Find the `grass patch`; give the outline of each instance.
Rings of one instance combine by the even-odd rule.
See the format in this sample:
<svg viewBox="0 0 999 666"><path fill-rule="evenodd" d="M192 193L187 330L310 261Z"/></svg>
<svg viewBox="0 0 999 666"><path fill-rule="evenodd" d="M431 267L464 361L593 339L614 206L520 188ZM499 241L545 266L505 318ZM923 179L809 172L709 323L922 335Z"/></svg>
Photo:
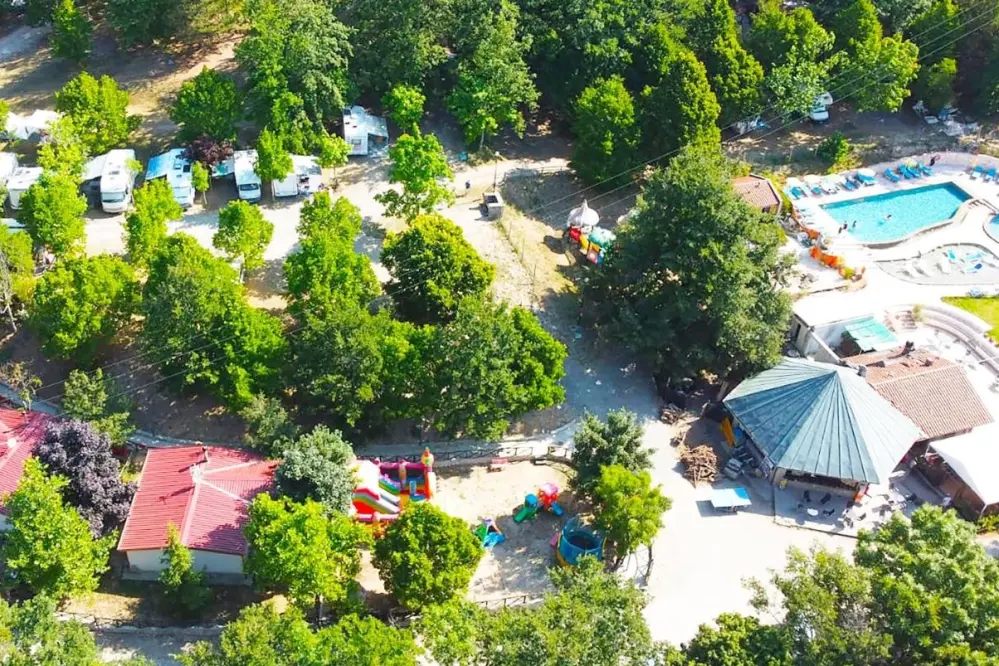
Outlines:
<svg viewBox="0 0 999 666"><path fill-rule="evenodd" d="M999 297L943 297L944 302L964 310L980 318L992 327L987 334L993 341L999 343Z"/></svg>

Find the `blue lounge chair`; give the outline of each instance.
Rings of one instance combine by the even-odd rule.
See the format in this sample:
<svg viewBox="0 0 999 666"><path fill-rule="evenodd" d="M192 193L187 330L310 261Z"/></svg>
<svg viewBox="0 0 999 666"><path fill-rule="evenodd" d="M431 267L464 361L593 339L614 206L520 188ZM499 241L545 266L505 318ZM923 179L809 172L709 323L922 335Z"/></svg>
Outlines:
<svg viewBox="0 0 999 666"><path fill-rule="evenodd" d="M976 180L978 176L984 176L985 170L980 166L976 166L972 172L970 176L972 180Z"/></svg>
<svg viewBox="0 0 999 666"><path fill-rule="evenodd" d="M984 265L984 264L980 262L972 266L967 267L962 271L967 274L972 274L981 271Z"/></svg>
<svg viewBox="0 0 999 666"><path fill-rule="evenodd" d="M797 199L803 198L807 197L807 193L799 187L795 186L791 188L792 195Z"/></svg>
<svg viewBox="0 0 999 666"><path fill-rule="evenodd" d="M849 191L853 191L857 189L858 185L852 181L848 178L843 178L841 182L843 186Z"/></svg>
<svg viewBox="0 0 999 666"><path fill-rule="evenodd" d="M890 168L886 168L884 172L884 176L892 182L896 183L900 182L901 178L893 172Z"/></svg>
<svg viewBox="0 0 999 666"><path fill-rule="evenodd" d="M858 182L864 185L871 185L875 184L875 180L872 176L857 172L854 177Z"/></svg>
<svg viewBox="0 0 999 666"><path fill-rule="evenodd" d="M918 177L914 173L909 170L904 164L900 164L897 168L898 173L906 179L912 179Z"/></svg>
<svg viewBox="0 0 999 666"><path fill-rule="evenodd" d="M990 168L985 175L984 181L987 182L996 180L996 168Z"/></svg>
<svg viewBox="0 0 999 666"><path fill-rule="evenodd" d="M920 161L917 165L918 170L924 174L924 175L929 176L933 174L932 168L927 166Z"/></svg>
<svg viewBox="0 0 999 666"><path fill-rule="evenodd" d="M823 193L821 186L817 183L805 183L811 193L816 196L821 196Z"/></svg>
<svg viewBox="0 0 999 666"><path fill-rule="evenodd" d="M947 258L953 263L957 263L959 259L958 258L954 250L950 248L946 253Z"/></svg>

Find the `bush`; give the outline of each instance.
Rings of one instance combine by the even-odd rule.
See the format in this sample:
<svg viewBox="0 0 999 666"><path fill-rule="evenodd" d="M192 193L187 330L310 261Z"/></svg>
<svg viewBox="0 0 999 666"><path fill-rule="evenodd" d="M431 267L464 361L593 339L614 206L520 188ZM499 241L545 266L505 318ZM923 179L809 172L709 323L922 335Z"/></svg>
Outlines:
<svg viewBox="0 0 999 666"><path fill-rule="evenodd" d="M464 594L483 554L483 549L467 523L426 502L410 504L395 521L389 524L383 537L375 543L374 562L387 591L406 607L417 610L428 604L439 604Z"/></svg>
<svg viewBox="0 0 999 666"><path fill-rule="evenodd" d="M346 514L350 508L354 482L350 466L354 459L352 446L343 440L340 432L319 425L310 433L300 438L283 451L283 463L276 469L275 478L279 494L300 501L312 499L322 504L328 511Z"/></svg>
<svg viewBox="0 0 999 666"><path fill-rule="evenodd" d="M168 601L179 614L190 615L196 614L206 607L211 599L211 593L205 583L204 573L194 569L193 557L190 551L182 542L177 526L171 522L167 526L168 542L167 547L161 557L161 562L167 566L161 572L159 578L164 587L165 595Z"/></svg>
<svg viewBox="0 0 999 666"><path fill-rule="evenodd" d="M993 514L982 516L976 521L976 528L978 533L981 534L999 531L999 514Z"/></svg>
<svg viewBox="0 0 999 666"><path fill-rule="evenodd" d="M849 167L852 156L852 148L846 137L841 132L836 131L820 143L816 150L816 156L826 164L830 166L830 171L834 171Z"/></svg>
<svg viewBox="0 0 999 666"><path fill-rule="evenodd" d="M106 378L99 367L92 375L82 371L74 369L66 380L62 402L63 411L71 418L86 422L109 437L112 445L122 446L135 428L130 422L130 414L132 404L128 396L111 376Z"/></svg>
<svg viewBox="0 0 999 666"><path fill-rule="evenodd" d="M278 457L298 436L299 429L278 399L255 394L239 414L247 423L247 431L244 436L244 440L248 445L270 457Z"/></svg>

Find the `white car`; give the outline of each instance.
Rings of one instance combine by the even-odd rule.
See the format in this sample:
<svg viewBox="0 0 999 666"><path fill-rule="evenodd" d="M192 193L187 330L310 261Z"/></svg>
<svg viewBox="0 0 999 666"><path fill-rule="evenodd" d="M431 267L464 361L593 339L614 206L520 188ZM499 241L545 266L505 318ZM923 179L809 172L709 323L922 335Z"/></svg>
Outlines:
<svg viewBox="0 0 999 666"><path fill-rule="evenodd" d="M827 106L823 104L815 104L809 114L810 119L815 122L825 122L829 120L830 116L829 111Z"/></svg>

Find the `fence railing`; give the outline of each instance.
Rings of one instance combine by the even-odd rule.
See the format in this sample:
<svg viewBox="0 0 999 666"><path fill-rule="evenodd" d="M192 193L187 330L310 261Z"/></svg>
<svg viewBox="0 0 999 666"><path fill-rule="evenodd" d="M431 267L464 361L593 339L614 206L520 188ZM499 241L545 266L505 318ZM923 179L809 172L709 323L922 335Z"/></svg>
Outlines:
<svg viewBox="0 0 999 666"><path fill-rule="evenodd" d="M550 445L543 447L531 444L521 445L501 445L494 447L479 447L457 450L451 450L435 453L435 466L446 467L450 464L470 464L474 461L487 460L495 458L504 458L512 462L526 460L546 460L567 461L571 459L571 450L569 446L563 445ZM381 456L371 456L371 458L393 463L402 462L419 462L421 457L419 453L412 454Z"/></svg>

